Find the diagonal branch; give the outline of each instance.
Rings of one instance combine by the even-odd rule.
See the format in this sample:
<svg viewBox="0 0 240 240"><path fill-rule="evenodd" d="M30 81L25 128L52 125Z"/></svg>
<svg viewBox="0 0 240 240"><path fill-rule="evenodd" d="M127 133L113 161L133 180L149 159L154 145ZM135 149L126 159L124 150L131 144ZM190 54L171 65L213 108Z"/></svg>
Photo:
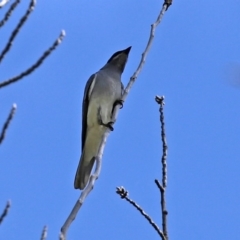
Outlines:
<svg viewBox="0 0 240 240"><path fill-rule="evenodd" d="M162 164L162 184L156 179L155 178L155 182L160 191L161 197L161 206L162 222L163 232L166 239L167 240L168 239L167 222L167 218L168 212L166 209L166 201L165 192L167 185L167 148L168 150L167 144L165 130L165 126L163 108L164 104L164 96L161 97L157 96L156 95L155 100L160 106L159 110L160 114L161 132L162 147L163 151L161 162Z"/></svg>
<svg viewBox="0 0 240 240"><path fill-rule="evenodd" d="M0 21L0 27L2 27L6 22L9 18L16 7L20 2L20 0L16 0L10 7L6 14L5 15L3 19L3 20Z"/></svg>
<svg viewBox="0 0 240 240"><path fill-rule="evenodd" d="M39 67L48 56L49 55L53 52L52 51L56 49L56 48L62 41L65 36L66 35L64 30L62 30L60 36L58 38L48 50L44 52L42 56L29 68L20 74L14 77L4 81L0 83L0 88L1 88L17 81L33 72L35 69Z"/></svg>
<svg viewBox="0 0 240 240"><path fill-rule="evenodd" d="M82 191L80 196L73 208L67 219L61 229L60 239L63 240L67 239L66 238L66 234L69 227L74 220L85 199L91 191L93 189L95 181L96 181L100 173L101 167L101 163L100 158L102 158L103 153L103 149L100 149L100 156L97 157L95 161L96 162L96 166L94 172L90 177L88 184L84 190L85 191Z"/></svg>
<svg viewBox="0 0 240 240"><path fill-rule="evenodd" d="M41 234L41 239L39 240L46 240L47 238L47 226L44 226L44 227Z"/></svg>
<svg viewBox="0 0 240 240"><path fill-rule="evenodd" d="M148 221L157 232L162 239L162 240L166 240L166 239L163 232L161 231L157 225L148 214L144 212L144 211L138 204L128 197L128 191L125 190L124 187L117 187L116 193L119 195L120 195L121 198L126 200L127 201L137 209Z"/></svg>
<svg viewBox="0 0 240 240"><path fill-rule="evenodd" d="M0 64L6 54L10 49L13 44L13 42L19 31L23 25L26 21L32 11L33 11L36 4L36 0L31 0L30 4L25 14L20 20L18 24L12 33L5 47L0 55Z"/></svg>
<svg viewBox="0 0 240 240"><path fill-rule="evenodd" d="M4 123L1 134L0 135L0 144L2 143L6 135L7 130L10 123L15 113L17 106L16 104L13 104L12 108L5 123Z"/></svg>
<svg viewBox="0 0 240 240"><path fill-rule="evenodd" d="M4 219L7 215L11 205L10 201L8 201L3 212L0 217L0 225L2 223Z"/></svg>
<svg viewBox="0 0 240 240"><path fill-rule="evenodd" d="M95 181L98 177L100 173L100 169L102 158L103 153L109 133L110 132L106 132L101 143L99 152L96 158L97 164L96 169L94 173L90 178L90 180L87 186L82 192L79 198L70 214L61 229L61 240L65 240L67 231L70 225L75 218L79 210L83 203L83 202L87 196L93 188ZM136 80L138 76L141 71L144 64L146 60L146 57L150 49L151 45L153 41L154 35L156 28L159 24L160 23L165 12L170 5L165 1L157 19L154 24L151 25L151 29L149 39L147 43L146 49L144 51L138 67L131 78L130 79L128 84L124 91L124 93L122 97L123 102L125 101L130 90L132 86ZM116 105L112 118L113 118L113 122L115 122L117 118L118 112L120 108L120 105ZM97 166L98 166L99 164L99 168L97 172Z"/></svg>
<svg viewBox="0 0 240 240"><path fill-rule="evenodd" d="M0 3L0 8L4 7L8 2L10 0L2 0Z"/></svg>
<svg viewBox="0 0 240 240"><path fill-rule="evenodd" d="M130 80L128 83L126 88L125 88L122 100L125 101L127 97L132 86L136 80L142 69L146 61L146 58L150 50L155 35L155 31L157 27L161 21L168 5L164 4L156 20L151 26L150 35L145 49L143 53L139 64L136 70L130 79Z"/></svg>

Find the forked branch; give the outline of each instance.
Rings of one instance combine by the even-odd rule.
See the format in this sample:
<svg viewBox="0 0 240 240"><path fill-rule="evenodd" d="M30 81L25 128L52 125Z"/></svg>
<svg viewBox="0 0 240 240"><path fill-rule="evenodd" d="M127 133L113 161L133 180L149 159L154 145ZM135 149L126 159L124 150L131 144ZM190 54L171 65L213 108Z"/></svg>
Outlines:
<svg viewBox="0 0 240 240"><path fill-rule="evenodd" d="M147 219L150 224L157 232L162 239L163 240L168 240L165 237L163 232L161 231L157 225L147 213L134 201L128 197L128 192L123 188L125 187L117 187L116 193L123 199L124 199L137 209L141 214L143 216Z"/></svg>
<svg viewBox="0 0 240 240"><path fill-rule="evenodd" d="M161 162L162 164L162 181L161 185L160 182L156 179L155 178L155 182L160 191L161 201L161 207L162 223L163 233L166 239L167 240L168 240L167 222L167 218L168 212L166 208L166 198L165 193L167 185L167 149L168 149L167 145L165 129L164 115L163 110L164 104L164 96L161 97L157 96L156 95L155 100L160 106L159 110L160 114L161 133L162 147L163 150Z"/></svg>

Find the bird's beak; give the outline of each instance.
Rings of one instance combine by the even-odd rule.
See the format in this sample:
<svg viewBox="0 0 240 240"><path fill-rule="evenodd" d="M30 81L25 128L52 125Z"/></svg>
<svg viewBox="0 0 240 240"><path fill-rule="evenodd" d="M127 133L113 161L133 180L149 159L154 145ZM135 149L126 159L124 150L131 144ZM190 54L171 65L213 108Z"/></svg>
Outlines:
<svg viewBox="0 0 240 240"><path fill-rule="evenodd" d="M129 47L122 51L128 55L130 51L132 46Z"/></svg>

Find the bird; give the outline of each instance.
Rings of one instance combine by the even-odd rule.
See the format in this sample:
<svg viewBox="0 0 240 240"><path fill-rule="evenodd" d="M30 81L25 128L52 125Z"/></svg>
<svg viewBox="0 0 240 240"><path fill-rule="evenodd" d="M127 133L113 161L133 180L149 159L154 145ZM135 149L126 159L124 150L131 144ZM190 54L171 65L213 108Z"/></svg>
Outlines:
<svg viewBox="0 0 240 240"><path fill-rule="evenodd" d="M131 46L125 49L115 52L101 69L93 75L91 75L86 84L82 104L82 147L81 145L82 152L76 173L74 183L74 188L82 190L85 188L89 180L91 172L101 144L104 135L106 131L113 131L113 123L112 115L117 104L123 105L123 101L121 100L124 89L123 85L121 81L121 77L128 59L128 56L131 49Z"/></svg>

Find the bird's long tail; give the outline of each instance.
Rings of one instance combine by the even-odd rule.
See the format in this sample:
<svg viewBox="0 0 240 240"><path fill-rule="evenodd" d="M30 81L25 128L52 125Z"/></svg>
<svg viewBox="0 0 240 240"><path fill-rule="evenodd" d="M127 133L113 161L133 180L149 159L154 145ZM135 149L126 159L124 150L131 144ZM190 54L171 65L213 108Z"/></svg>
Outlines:
<svg viewBox="0 0 240 240"><path fill-rule="evenodd" d="M86 138L83 151L80 160L75 177L74 186L75 189L84 189L87 184L89 180L92 169L95 161L95 157L97 156L101 142L102 142L103 134L102 127L98 126L87 131Z"/></svg>

